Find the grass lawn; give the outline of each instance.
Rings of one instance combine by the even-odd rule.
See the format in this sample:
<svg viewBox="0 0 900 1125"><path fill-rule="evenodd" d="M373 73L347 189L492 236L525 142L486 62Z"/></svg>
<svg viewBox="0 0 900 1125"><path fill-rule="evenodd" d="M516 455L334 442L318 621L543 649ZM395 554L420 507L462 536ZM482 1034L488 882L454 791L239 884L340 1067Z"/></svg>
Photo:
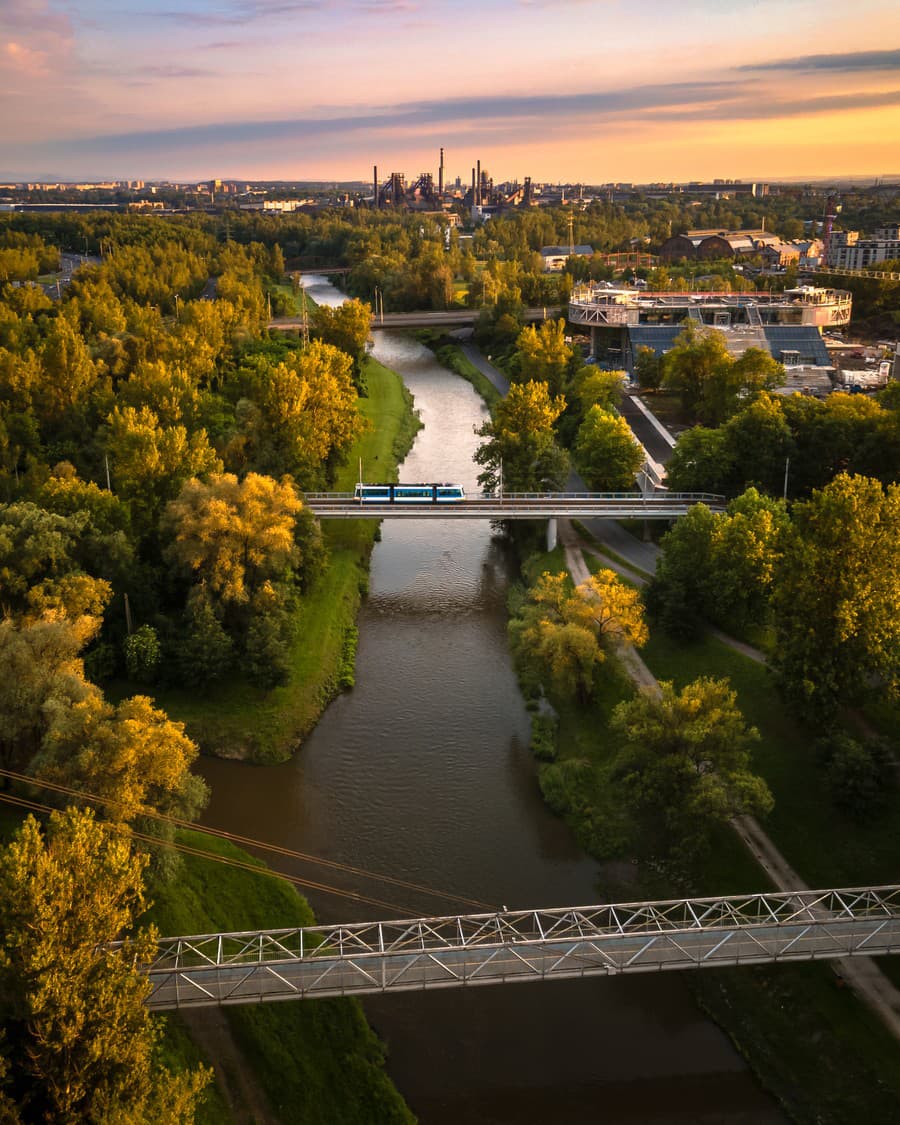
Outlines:
<svg viewBox="0 0 900 1125"><path fill-rule="evenodd" d="M369 1125L374 1122L398 1125L414 1120L385 1072L383 1047L366 1022L360 1004L350 999L292 1001L225 1008L232 1034L277 1118L285 1123L307 1122L319 1125ZM310 925L314 920L309 906L292 886L271 876L260 875L194 856L184 856L184 865L173 882L156 890L155 902L146 919L156 924L163 936L232 930ZM263 873L266 867L229 842L192 831L178 834L184 843L214 854L256 864ZM168 1017L167 1045L172 1058L190 1062L193 1048L178 1018ZM229 1121L228 1113L214 1098L201 1122Z"/></svg>
<svg viewBox="0 0 900 1125"><path fill-rule="evenodd" d="M256 687L237 674L203 695L175 689L159 690L156 701L172 718L181 721L204 752L263 761L280 761L290 756L312 728L335 691L347 631L353 628L363 590L367 588L369 555L378 529L374 520L325 521L323 531L329 551L329 566L302 600L289 683L272 691ZM369 357L364 363L369 395L360 401L360 409L373 425L353 448L335 483L336 491L351 490L357 478L360 456L366 472L376 465L380 480L395 475L397 462L409 446L417 427L407 392L398 376Z"/></svg>
<svg viewBox="0 0 900 1125"><path fill-rule="evenodd" d="M849 991L828 964L806 964L702 971L684 975L699 1005L727 1031L765 1085L779 1098L794 1120L811 1125L846 1125L849 1121L895 1121L900 1100L900 1050L878 1019ZM874 823L853 821L834 811L807 735L783 711L766 669L711 638L688 648L654 634L641 653L655 675L681 686L700 675L729 676L747 719L759 728L762 738L755 755L756 767L775 792L776 806L765 826L777 844L812 887L894 882L900 869L900 839L891 826L897 823L897 804ZM559 718L555 760L539 763L539 778L546 802L568 822L582 845L599 859L645 856L643 862L604 867L605 892L621 900L753 892L768 889L767 879L727 825L714 831L709 850L689 865L653 859L653 845L629 819L613 770L619 742L608 724L612 708L634 690L609 660L597 675L594 696L588 704L551 697ZM533 581L542 571L558 572L563 564L559 550L531 556L522 568L526 581ZM897 980L897 957L882 959L882 966Z"/></svg>
<svg viewBox="0 0 900 1125"><path fill-rule="evenodd" d="M900 794L896 794L882 813L856 820L834 806L824 774L817 761L812 736L785 712L768 670L710 636L691 646L680 645L657 631L641 654L657 678L671 680L680 687L701 675L728 676L746 719L760 731L761 739L754 752L755 769L767 780L775 798L775 807L765 822L766 831L799 874L813 887L893 883L900 874L900 832L895 831L900 818Z"/></svg>

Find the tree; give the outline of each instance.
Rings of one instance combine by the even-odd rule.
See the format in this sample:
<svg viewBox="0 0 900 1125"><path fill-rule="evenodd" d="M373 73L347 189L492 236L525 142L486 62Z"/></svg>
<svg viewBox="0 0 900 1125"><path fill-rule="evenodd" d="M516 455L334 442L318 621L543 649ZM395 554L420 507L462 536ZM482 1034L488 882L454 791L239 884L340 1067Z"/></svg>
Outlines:
<svg viewBox="0 0 900 1125"><path fill-rule="evenodd" d="M565 341L565 319L543 321L539 326L529 325L522 330L516 341L516 358L521 381L547 382L551 394L559 395L564 389L574 355L574 348Z"/></svg>
<svg viewBox="0 0 900 1125"><path fill-rule="evenodd" d="M303 505L289 479L280 482L251 472L241 481L232 474L214 474L208 484L194 479L186 483L177 499L168 504L164 523L171 540L166 554L198 578L206 591L220 603L245 604L267 584L275 582L313 562L314 545L307 545L306 558L296 535Z"/></svg>
<svg viewBox="0 0 900 1125"><path fill-rule="evenodd" d="M44 836L35 818L29 816L11 844L0 853L0 1009L5 1024L16 1032L8 1058L30 1120L50 1120L66 1125L84 1122L192 1122L199 1094L212 1076L203 1069L178 1075L170 1071L160 1062L160 1027L144 1006L150 984L135 966L150 959L155 936L151 930L126 937L144 907L142 876L145 859L132 853L128 838L97 823L89 810L52 813ZM111 949L109 942L124 937L121 947Z"/></svg>
<svg viewBox="0 0 900 1125"><path fill-rule="evenodd" d="M776 386L784 377L783 367L761 349L748 348L737 361L730 355L724 334L714 329L697 326L688 320L673 347L662 359L662 384L679 394L685 411L708 425L719 426L739 409L742 401L753 397L762 390Z"/></svg>
<svg viewBox="0 0 900 1125"><path fill-rule="evenodd" d="M842 474L793 510L793 528L785 537L784 554L776 574L773 599L777 640L772 661L788 700L810 721L827 722L841 700L856 701L874 689L896 699L900 688L900 485L882 486L878 480Z"/></svg>
<svg viewBox="0 0 900 1125"><path fill-rule="evenodd" d="M201 429L192 433L182 424L163 427L156 413L148 407L116 406L108 420L107 446L114 486L122 497L129 503L134 521L145 533L155 526L164 505L176 496L187 479L222 471L222 464L210 444L205 430Z"/></svg>
<svg viewBox="0 0 900 1125"><path fill-rule="evenodd" d="M645 460L644 451L635 440L625 419L598 406L592 406L586 415L577 435L575 448L579 466L590 488L601 491L626 491L634 488L635 475Z"/></svg>
<svg viewBox="0 0 900 1125"><path fill-rule="evenodd" d="M90 794L100 800L105 818L120 823L132 823L148 811L191 821L202 810L209 795L204 781L189 771L198 754L197 746L185 735L183 723L172 721L145 696L133 696L113 706L95 691L65 709L49 705L49 721L41 749L30 766L38 776ZM153 834L170 841L174 836L174 827L151 818ZM149 822L141 820L141 828L146 832Z"/></svg>
<svg viewBox="0 0 900 1125"><path fill-rule="evenodd" d="M724 429L709 429L697 425L680 435L666 467L667 483L672 490L691 492L701 491L724 492L732 472L732 463Z"/></svg>
<svg viewBox="0 0 900 1125"><path fill-rule="evenodd" d="M680 394L683 407L692 417L699 414L707 383L721 374L728 366L731 360L723 334L715 330L696 327L691 321L687 321L675 344L664 356L662 362L663 369L662 386Z"/></svg>
<svg viewBox="0 0 900 1125"><path fill-rule="evenodd" d="M530 590L520 613L509 625L516 652L522 660L548 676L553 688L564 696L579 695L582 699L590 695L595 668L606 659L600 641L615 638L637 645L643 644L647 637L637 592L623 584L612 571L602 570L574 590L565 571L555 575L545 572Z"/></svg>
<svg viewBox="0 0 900 1125"><path fill-rule="evenodd" d="M768 813L774 803L765 781L751 771L751 745L760 738L756 730L747 726L727 681L703 677L676 692L671 682L661 682L659 696L641 693L615 707L610 725L624 741L616 766L632 806L665 826L672 846L688 851L704 843L713 824L726 822L737 815Z"/></svg>
<svg viewBox="0 0 900 1125"><path fill-rule="evenodd" d="M634 373L642 390L656 390L660 385L662 375L661 358L653 348L639 345L634 364Z"/></svg>
<svg viewBox="0 0 900 1125"><path fill-rule="evenodd" d="M496 491L500 485L502 464L502 485L507 492L532 491L560 485L568 474L568 456L556 443L554 425L565 409L565 400L560 396L551 399L547 383L531 381L523 384L513 384L506 397L494 406L492 419L479 429L478 435L490 439L477 450L474 459L486 468L478 477L480 485L490 491Z"/></svg>
<svg viewBox="0 0 900 1125"><path fill-rule="evenodd" d="M644 597L648 612L669 634L682 639L692 639L699 634L708 615L713 581L711 570L712 547L716 529L716 517L705 504L694 504L663 538L655 573L645 588Z"/></svg>
<svg viewBox="0 0 900 1125"><path fill-rule="evenodd" d="M622 400L622 395L627 376L624 371L605 371L589 365L581 368L576 377L573 390L583 412L587 412L591 406L599 406L604 409L612 411L617 410Z"/></svg>
<svg viewBox="0 0 900 1125"><path fill-rule="evenodd" d="M370 332L372 311L369 305L357 299L346 300L341 306L333 308L323 305L318 306L313 313L312 324L313 331L318 339L337 348L350 356L353 362L352 370L354 383L359 390L361 377L361 364Z"/></svg>
<svg viewBox="0 0 900 1125"><path fill-rule="evenodd" d="M65 714L86 699L100 695L98 689L86 680L81 653L86 644L95 636L100 626L99 617L86 615L71 619L57 611L44 614L36 620L16 622L9 618L0 619L0 761L9 768L27 768L41 748L52 713Z"/></svg>
<svg viewBox="0 0 900 1125"><path fill-rule="evenodd" d="M358 410L358 397L351 378L352 359L334 346L315 341L308 347L290 354L275 366L263 361L249 377L249 389L252 407L239 410L239 419L247 439L247 461L255 471L275 476L291 474L302 488L308 489L325 486L353 443L367 427Z"/></svg>

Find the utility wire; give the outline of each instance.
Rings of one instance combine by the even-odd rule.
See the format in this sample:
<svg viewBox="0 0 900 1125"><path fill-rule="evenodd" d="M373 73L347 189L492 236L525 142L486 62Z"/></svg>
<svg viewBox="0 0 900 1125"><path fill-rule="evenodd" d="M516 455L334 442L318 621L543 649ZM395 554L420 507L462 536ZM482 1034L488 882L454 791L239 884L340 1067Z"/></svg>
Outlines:
<svg viewBox="0 0 900 1125"><path fill-rule="evenodd" d="M256 875L277 879L295 886L318 891L398 912L407 916L416 913L411 908L316 882L285 874L230 857L204 851L176 841L169 842L128 828L131 837L158 847L173 847L180 852L236 868ZM0 801L40 813L51 813L57 810L51 806L7 793L0 793Z"/></svg>
<svg viewBox="0 0 900 1125"><path fill-rule="evenodd" d="M201 832L239 845L252 847L288 858L316 864L359 877L388 884L406 890L488 911L493 910L492 906L475 899L436 890L427 886L387 875L377 873L338 861L326 859L223 830L199 825L181 818L163 814L155 810L141 808L139 815L171 824L177 827ZM57 783L14 771L0 768L0 777L43 788L65 795L100 804L115 805L121 802Z"/></svg>

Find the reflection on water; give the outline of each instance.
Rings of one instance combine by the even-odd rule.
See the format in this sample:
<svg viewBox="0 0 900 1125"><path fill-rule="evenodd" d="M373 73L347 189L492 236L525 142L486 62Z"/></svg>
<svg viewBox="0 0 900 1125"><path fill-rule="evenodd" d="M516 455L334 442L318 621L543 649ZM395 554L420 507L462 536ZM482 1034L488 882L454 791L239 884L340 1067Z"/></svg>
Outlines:
<svg viewBox="0 0 900 1125"><path fill-rule="evenodd" d="M214 789L208 820L234 831L476 900L490 908L582 904L602 899L597 864L579 850L565 825L549 813L540 796L528 747L529 721L510 665L504 607L508 570L505 548L487 523L455 520L385 522L372 559L371 593L361 612L356 688L333 703L294 761L265 769L207 760L203 768ZM784 1121L720 1031L696 1011L679 976L657 976L397 995L365 1001L367 1012L388 1045L390 1072L425 1123L690 1122L764 1125ZM431 353L413 341L381 332L376 342L376 357L403 375L426 424L401 472L404 480L453 480L475 488L475 429L486 414L472 387L434 363ZM285 870L375 897L388 905L379 908L319 893L309 897L321 921L454 912L458 905L448 899L290 862Z"/></svg>

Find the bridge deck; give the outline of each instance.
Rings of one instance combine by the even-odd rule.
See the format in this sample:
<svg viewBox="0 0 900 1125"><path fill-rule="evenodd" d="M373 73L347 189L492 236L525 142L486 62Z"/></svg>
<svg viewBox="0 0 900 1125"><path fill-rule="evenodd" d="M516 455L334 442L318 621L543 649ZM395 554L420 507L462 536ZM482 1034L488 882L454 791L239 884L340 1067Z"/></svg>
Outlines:
<svg viewBox="0 0 900 1125"><path fill-rule="evenodd" d="M320 518L394 518L486 519L597 518L673 519L683 515L696 503L704 503L713 511L724 511L725 497L704 493L605 493L508 494L501 497L470 497L463 501L414 503L403 501L388 503L358 502L351 493L310 493L305 496L306 506Z"/></svg>
<svg viewBox="0 0 900 1125"><path fill-rule="evenodd" d="M152 986L148 1006L159 1009L414 990L678 969L836 958L900 952L900 886L888 886L535 910L173 938L160 941L157 956L147 970Z"/></svg>

